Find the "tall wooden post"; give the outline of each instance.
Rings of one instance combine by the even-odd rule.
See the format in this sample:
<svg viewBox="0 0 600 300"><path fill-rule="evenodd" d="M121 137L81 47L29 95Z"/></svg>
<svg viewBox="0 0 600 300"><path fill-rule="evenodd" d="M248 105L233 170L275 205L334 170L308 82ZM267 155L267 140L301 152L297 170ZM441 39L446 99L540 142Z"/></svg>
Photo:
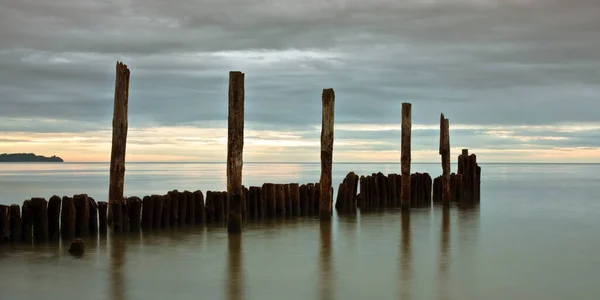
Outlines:
<svg viewBox="0 0 600 300"><path fill-rule="evenodd" d="M443 112L440 117L440 135L439 154L441 155L442 167L443 172L442 175L442 205L449 205L451 196L450 183L450 153L449 130L449 120L445 118Z"/></svg>
<svg viewBox="0 0 600 300"><path fill-rule="evenodd" d="M237 71L230 71L229 76L228 111L228 135L227 158L227 192L229 198L228 223L228 234L237 234L241 233L242 225L241 204L243 191L242 186L243 149L244 141L244 94L245 89L244 84L244 73Z"/></svg>
<svg viewBox="0 0 600 300"><path fill-rule="evenodd" d="M323 89L322 96L322 118L321 141L321 175L319 184L320 186L320 206L319 204L321 221L331 220L332 214L332 161L334 137L334 117L335 95L333 89L329 88L330 89Z"/></svg>
<svg viewBox="0 0 600 300"><path fill-rule="evenodd" d="M112 205L116 203L123 203L123 199L125 168L126 145L128 126L128 95L130 72L127 66L121 62L117 62L116 67L116 73L114 101L112 142L109 188L109 211L108 215L109 221L112 225Z"/></svg>
<svg viewBox="0 0 600 300"><path fill-rule="evenodd" d="M403 209L409 209L411 200L410 178L411 166L411 107L411 103L402 103L402 109L401 116L402 114L401 137L401 205Z"/></svg>

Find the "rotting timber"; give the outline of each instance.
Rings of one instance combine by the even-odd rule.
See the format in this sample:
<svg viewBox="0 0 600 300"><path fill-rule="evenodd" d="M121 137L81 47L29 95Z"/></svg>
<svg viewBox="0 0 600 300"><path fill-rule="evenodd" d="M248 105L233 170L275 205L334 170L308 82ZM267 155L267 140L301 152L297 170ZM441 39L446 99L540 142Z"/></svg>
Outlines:
<svg viewBox="0 0 600 300"><path fill-rule="evenodd" d="M149 231L171 228L216 224L227 225L228 233L242 233L242 221L257 221L271 219L304 218L318 218L324 221L330 220L333 213L333 186L331 178L334 135L334 89L324 89L322 96L323 113L321 139L321 176L318 182L300 183L265 183L260 186L242 186L244 110L244 72L230 71L227 167L227 190L191 191L172 190L163 195L150 195L140 198L135 196L123 197L127 127L127 116L129 77L130 72L126 65L117 62L116 75L109 191L108 201L96 201L86 194L60 197L56 194L48 199L38 197L26 200L21 205L0 205L0 244L21 243L43 243L106 235L110 231L118 233ZM478 204L480 200L481 169L474 154L469 154L468 149L463 149L458 158L458 168L456 174L450 172L449 122L442 113L440 120L440 150L443 174L433 180L428 173L411 173L411 103L402 103L401 152L401 174L384 174L380 172L362 175L350 172L339 185L335 207L338 214L352 214L399 208L407 209L429 207L433 204Z"/></svg>

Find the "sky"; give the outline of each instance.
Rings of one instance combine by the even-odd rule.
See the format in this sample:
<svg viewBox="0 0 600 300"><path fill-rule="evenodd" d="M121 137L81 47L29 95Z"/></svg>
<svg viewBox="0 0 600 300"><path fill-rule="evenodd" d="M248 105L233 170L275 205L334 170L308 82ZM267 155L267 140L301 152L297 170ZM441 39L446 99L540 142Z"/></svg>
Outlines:
<svg viewBox="0 0 600 300"><path fill-rule="evenodd" d="M449 119L452 162L456 161L462 147L477 155L479 162L600 162L600 0L368 0L335 1L311 0L132 0L74 1L0 0L0 153L31 152L43 155L57 155L70 162L109 161L116 61L123 61L131 71L129 98L129 127L127 143L127 161L226 161L228 72L236 69L245 73L245 130L244 161L319 162L320 153L321 95L323 88L335 89L335 127L334 162L400 162L401 102L412 102L412 162L440 162L438 150L440 112Z"/></svg>

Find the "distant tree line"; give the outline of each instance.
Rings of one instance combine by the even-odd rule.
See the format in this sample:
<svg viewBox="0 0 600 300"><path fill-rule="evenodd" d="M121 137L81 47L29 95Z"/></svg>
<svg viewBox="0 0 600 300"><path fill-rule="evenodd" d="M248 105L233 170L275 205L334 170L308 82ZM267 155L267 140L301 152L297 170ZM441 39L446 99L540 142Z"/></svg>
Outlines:
<svg viewBox="0 0 600 300"><path fill-rule="evenodd" d="M32 153L16 153L8 154L10 153L0 154L0 162L65 162L62 158L55 156L47 157L39 155Z"/></svg>

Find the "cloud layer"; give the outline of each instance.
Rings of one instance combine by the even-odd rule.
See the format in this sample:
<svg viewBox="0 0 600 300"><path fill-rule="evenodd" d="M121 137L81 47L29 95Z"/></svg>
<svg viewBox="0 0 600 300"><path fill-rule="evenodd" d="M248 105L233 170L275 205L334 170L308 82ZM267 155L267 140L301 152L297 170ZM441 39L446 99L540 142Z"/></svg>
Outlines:
<svg viewBox="0 0 600 300"><path fill-rule="evenodd" d="M450 120L452 146L458 149L465 147L477 152L483 161L600 161L600 17L600 2L589 0L559 0L499 1L488 0L406 1L274 1L116 1L88 2L60 0L51 2L3 0L0 5L0 152L34 152L59 155L68 160L108 160L114 88L114 63L122 59L131 69L129 158L133 160L224 160L228 71L237 69L246 73L246 160L318 161L321 89L332 87L336 92L336 160L398 161L400 109L402 102L413 102L413 161L438 161L437 144L439 113L443 112Z"/></svg>

